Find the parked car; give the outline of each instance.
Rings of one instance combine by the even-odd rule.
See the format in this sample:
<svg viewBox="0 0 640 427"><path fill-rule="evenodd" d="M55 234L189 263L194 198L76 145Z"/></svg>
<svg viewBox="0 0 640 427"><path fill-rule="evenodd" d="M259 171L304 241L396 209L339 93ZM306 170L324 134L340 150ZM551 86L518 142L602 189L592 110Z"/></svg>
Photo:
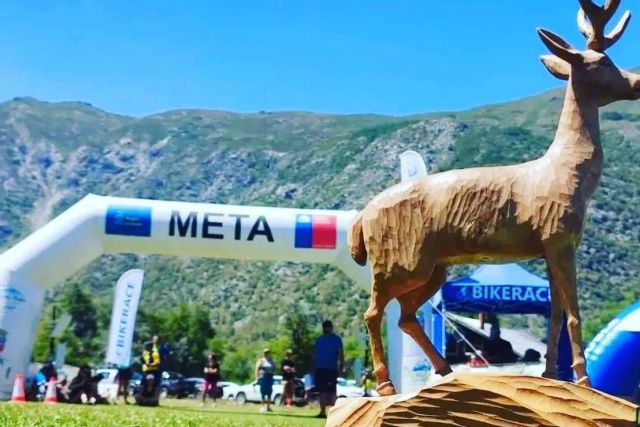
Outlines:
<svg viewBox="0 0 640 427"><path fill-rule="evenodd" d="M357 385L357 381L353 379L345 379L338 376L336 386L336 398L342 398L363 397L364 391L362 387ZM307 392L310 399L313 400L317 399L318 393L313 386L308 388ZM375 389L370 391L371 396L379 396Z"/></svg>
<svg viewBox="0 0 640 427"><path fill-rule="evenodd" d="M117 369L97 369L96 374L102 375L103 379L98 384L98 394L108 399L117 399L118 383L117 376ZM141 373L133 371L129 386L129 394L132 396L136 394L140 389L143 376Z"/></svg>
<svg viewBox="0 0 640 427"><path fill-rule="evenodd" d="M189 377L191 378L187 378L183 381L188 384L189 388L193 390L193 392L192 397L196 397L202 394L204 390L204 378L196 377Z"/></svg>
<svg viewBox="0 0 640 427"><path fill-rule="evenodd" d="M197 383L186 381L183 375L177 372L170 371L166 371L162 373L160 385L160 397L163 398L169 397L184 398L190 396L198 395ZM145 375L134 371L130 384L130 394L134 394L139 391Z"/></svg>
<svg viewBox="0 0 640 427"><path fill-rule="evenodd" d="M231 382L222 381L218 383L218 392L217 396L222 399L226 399L233 400L240 386L238 384ZM195 393L193 396L201 396L204 391L204 378L194 377L185 379L185 382L193 384L193 388Z"/></svg>
<svg viewBox="0 0 640 427"><path fill-rule="evenodd" d="M358 383L354 380L348 380L340 377L337 379L336 392L336 396L339 398L357 397L361 397L365 394L363 388L356 385Z"/></svg>
<svg viewBox="0 0 640 427"><path fill-rule="evenodd" d="M248 402L261 402L260 387L257 381L238 387L235 397L236 403L241 404ZM272 398L272 402L276 405L282 405L283 403L282 399L284 386L281 375L275 375L274 378ZM305 390L303 381L299 379L295 379L294 398L294 404L301 406L306 404Z"/></svg>
<svg viewBox="0 0 640 427"><path fill-rule="evenodd" d="M233 400L237 394L240 390L241 386L239 384L231 382L222 381L218 383L218 387L223 389L222 390L219 395L221 395L223 399Z"/></svg>
<svg viewBox="0 0 640 427"><path fill-rule="evenodd" d="M129 384L129 394L133 396L134 395L140 390L142 382L143 376L141 373L133 371L132 377Z"/></svg>
<svg viewBox="0 0 640 427"><path fill-rule="evenodd" d="M162 377L160 385L160 397L163 398L170 397L184 398L198 393L197 386L194 382L186 382L184 376L178 372L170 371L166 371L162 373Z"/></svg>
<svg viewBox="0 0 640 427"><path fill-rule="evenodd" d="M118 381L116 377L118 370L116 369L96 369L96 375L100 375L104 378L98 382L97 387L98 394L107 399L117 399Z"/></svg>

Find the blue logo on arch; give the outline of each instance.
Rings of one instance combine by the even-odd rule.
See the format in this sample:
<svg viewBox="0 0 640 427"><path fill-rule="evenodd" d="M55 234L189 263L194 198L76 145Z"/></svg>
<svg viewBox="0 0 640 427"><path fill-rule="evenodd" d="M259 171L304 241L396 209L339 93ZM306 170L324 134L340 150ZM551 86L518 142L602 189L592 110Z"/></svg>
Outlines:
<svg viewBox="0 0 640 427"><path fill-rule="evenodd" d="M0 288L0 298L2 302L0 305L7 311L12 311L16 309L20 305L26 302L24 295L17 289L11 286L9 286Z"/></svg>
<svg viewBox="0 0 640 427"><path fill-rule="evenodd" d="M106 216L105 233L109 235L134 236L141 237L151 237L151 221L152 211L151 207L128 206L118 205L112 205L108 207Z"/></svg>

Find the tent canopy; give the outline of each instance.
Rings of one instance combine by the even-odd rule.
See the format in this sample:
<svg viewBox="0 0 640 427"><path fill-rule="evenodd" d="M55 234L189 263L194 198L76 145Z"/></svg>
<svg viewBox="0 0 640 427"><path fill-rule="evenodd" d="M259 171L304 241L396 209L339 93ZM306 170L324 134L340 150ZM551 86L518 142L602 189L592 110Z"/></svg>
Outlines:
<svg viewBox="0 0 640 427"><path fill-rule="evenodd" d="M520 357L525 355L526 350L533 349L537 351L541 354L545 354L547 349L545 344L531 334L526 330L518 330L505 327L501 327L500 330L502 338L510 342L515 353ZM469 318L458 315L448 311L445 316L454 323L457 327L461 327L467 329L489 341L491 325L487 323L481 325L480 321L476 318Z"/></svg>
<svg viewBox="0 0 640 427"><path fill-rule="evenodd" d="M536 314L547 315L550 307L550 297L548 281L530 273L516 263L511 264L491 265L484 265L475 270L470 276L448 282L443 286L442 299L445 309L449 311L468 312L480 312L500 314Z"/></svg>

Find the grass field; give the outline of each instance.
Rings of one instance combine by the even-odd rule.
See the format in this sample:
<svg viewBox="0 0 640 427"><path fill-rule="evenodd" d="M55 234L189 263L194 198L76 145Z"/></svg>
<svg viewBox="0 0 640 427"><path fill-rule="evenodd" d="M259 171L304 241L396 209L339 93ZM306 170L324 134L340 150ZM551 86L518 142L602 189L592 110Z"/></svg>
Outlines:
<svg viewBox="0 0 640 427"><path fill-rule="evenodd" d="M183 426L247 426L251 427L258 426L300 426L319 427L324 425L324 420L314 418L318 408L297 408L287 409L276 408L273 413L259 413L257 405L238 406L230 403L219 404L215 407L208 406L200 407L197 400L176 400L168 399L161 402L161 406L157 408L144 408L133 405L85 406L63 404L51 405L40 403L29 403L22 405L0 403L0 427L27 426L39 427L44 426L96 427L101 426L164 426L168 427Z"/></svg>

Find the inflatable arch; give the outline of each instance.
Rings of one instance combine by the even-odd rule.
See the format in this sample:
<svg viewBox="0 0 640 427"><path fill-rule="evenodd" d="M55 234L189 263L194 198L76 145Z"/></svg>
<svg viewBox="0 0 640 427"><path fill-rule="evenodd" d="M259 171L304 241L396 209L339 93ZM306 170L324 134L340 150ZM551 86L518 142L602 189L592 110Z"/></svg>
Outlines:
<svg viewBox="0 0 640 427"><path fill-rule="evenodd" d="M640 403L640 301L619 313L592 341L586 350L588 372L593 386L602 391L618 396L629 397Z"/></svg>
<svg viewBox="0 0 640 427"><path fill-rule="evenodd" d="M59 283L104 253L138 253L168 255L178 255L249 260L292 261L334 264L357 283L368 289L370 273L368 268L358 266L350 257L346 246L347 226L357 211L317 210L190 203L107 197L89 195L0 256L0 398L9 398L15 373L25 372L30 359L35 332L46 290Z"/></svg>

